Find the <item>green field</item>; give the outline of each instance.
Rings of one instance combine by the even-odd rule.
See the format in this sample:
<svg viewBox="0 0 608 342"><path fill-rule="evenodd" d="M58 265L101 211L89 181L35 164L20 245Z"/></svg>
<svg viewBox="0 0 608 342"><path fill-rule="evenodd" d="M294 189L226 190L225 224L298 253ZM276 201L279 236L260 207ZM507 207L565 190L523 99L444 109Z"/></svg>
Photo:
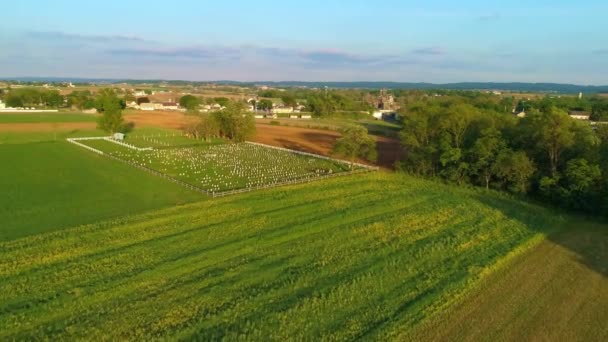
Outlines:
<svg viewBox="0 0 608 342"><path fill-rule="evenodd" d="M1 220L0 241L119 216L190 202L203 198L199 194L134 168L95 154L63 141L0 145L0 216ZM31 133L26 140L47 137ZM13 142L17 139L1 134L6 139Z"/></svg>
<svg viewBox="0 0 608 342"><path fill-rule="evenodd" d="M544 236L568 223L567 219L547 209L517 201L492 193L453 187L409 177L382 173L371 173L201 202L0 243L0 340L126 340L168 339L233 340L301 340L396 339L461 299L508 260L541 242Z"/></svg>
<svg viewBox="0 0 608 342"><path fill-rule="evenodd" d="M0 113L0 123L50 123L73 122L94 122L97 120L97 116L93 114L75 113L64 113L60 112L54 113L10 113Z"/></svg>
<svg viewBox="0 0 608 342"><path fill-rule="evenodd" d="M42 142L63 141L67 138L72 137L99 136L107 135L103 131L92 129L87 130L73 129L57 129L59 130L47 131L17 132L4 132L0 131L0 145L7 144L19 144L37 142Z"/></svg>

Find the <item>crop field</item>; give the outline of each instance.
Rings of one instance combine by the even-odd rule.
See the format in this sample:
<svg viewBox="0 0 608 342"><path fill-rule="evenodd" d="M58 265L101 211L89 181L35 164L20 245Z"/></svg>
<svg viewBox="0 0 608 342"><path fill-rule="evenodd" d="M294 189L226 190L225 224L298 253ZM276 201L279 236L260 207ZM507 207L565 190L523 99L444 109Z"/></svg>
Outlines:
<svg viewBox="0 0 608 342"><path fill-rule="evenodd" d="M95 222L99 220L185 203L205 198L202 195L134 168L95 154L70 144L64 141L30 142L34 140L52 138L44 134L9 135L0 133L0 142L3 138L8 143L0 144L0 241L6 240L80 224ZM70 135L77 135L84 132L76 132Z"/></svg>
<svg viewBox="0 0 608 342"><path fill-rule="evenodd" d="M229 143L203 143L203 141L168 135L170 136L142 137L136 140L137 146L145 146L146 141L161 147L148 151L138 151L104 140L86 140L81 143L134 164L157 171L212 193L241 189L251 189L299 181L312 180L345 172L365 170L357 165L352 171L347 163L248 143L233 144ZM176 141L178 146L172 146ZM134 141L130 138L127 142Z"/></svg>
<svg viewBox="0 0 608 342"><path fill-rule="evenodd" d="M62 112L54 113L14 113L9 112L5 113L0 113L0 123L49 123L82 122L96 122L97 116L93 114L75 113L60 113Z"/></svg>
<svg viewBox="0 0 608 342"><path fill-rule="evenodd" d="M608 261L608 230L605 225L577 220L567 229L551 236L534 249L516 258L514 262L486 279L463 300L423 325L404 340L459 341L502 340L513 341L608 341Z"/></svg>
<svg viewBox="0 0 608 342"><path fill-rule="evenodd" d="M262 196L256 192L208 201L52 232L0 243L0 340L146 340L151 339L246 340L299 340L396 339L461 298L507 260L534 247L549 233L563 226L566 219L547 209L509 199L493 193L457 188L413 178L383 173L369 173L268 190Z"/></svg>

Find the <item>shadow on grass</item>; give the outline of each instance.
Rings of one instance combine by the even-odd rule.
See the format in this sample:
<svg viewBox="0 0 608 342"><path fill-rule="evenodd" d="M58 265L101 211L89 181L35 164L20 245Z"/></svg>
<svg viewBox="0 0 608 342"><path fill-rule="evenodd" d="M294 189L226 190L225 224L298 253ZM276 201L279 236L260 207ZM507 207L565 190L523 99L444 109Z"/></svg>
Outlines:
<svg viewBox="0 0 608 342"><path fill-rule="evenodd" d="M575 254L578 262L596 272L608 278L608 224L594 219L566 213L559 212L555 209L544 208L534 204L516 201L496 195L474 195L477 200L502 212L508 217L524 223L534 231L548 234L547 240L567 249ZM546 220L547 215L554 215L556 221L550 222Z"/></svg>

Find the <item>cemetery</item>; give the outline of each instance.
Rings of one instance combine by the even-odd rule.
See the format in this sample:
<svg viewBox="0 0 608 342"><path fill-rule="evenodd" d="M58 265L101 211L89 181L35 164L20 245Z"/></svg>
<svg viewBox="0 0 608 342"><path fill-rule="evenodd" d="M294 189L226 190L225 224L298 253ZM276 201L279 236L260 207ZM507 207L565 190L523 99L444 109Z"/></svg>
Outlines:
<svg viewBox="0 0 608 342"><path fill-rule="evenodd" d="M94 152L114 158L206 193L214 197L229 194L282 185L306 182L336 176L368 171L375 168L360 164L351 164L347 162L322 156L249 142L239 143L217 142L207 142L179 135L157 135L128 137L122 142L109 137L95 137L71 139L71 142Z"/></svg>

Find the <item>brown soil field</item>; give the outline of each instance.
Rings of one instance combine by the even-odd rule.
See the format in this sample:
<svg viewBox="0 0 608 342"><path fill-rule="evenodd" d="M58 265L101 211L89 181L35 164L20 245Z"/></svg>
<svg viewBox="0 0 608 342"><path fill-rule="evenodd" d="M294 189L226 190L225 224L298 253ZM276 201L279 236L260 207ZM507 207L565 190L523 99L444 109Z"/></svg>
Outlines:
<svg viewBox="0 0 608 342"><path fill-rule="evenodd" d="M96 129L96 123L92 122L72 122L70 123L66 122L64 123L0 123L0 132L34 132L55 131L53 130L62 131L72 130L87 129Z"/></svg>
<svg viewBox="0 0 608 342"><path fill-rule="evenodd" d="M256 125L257 133L254 141L270 145L324 155L328 155L336 141L340 136L339 132L334 131L296 127L274 126L262 124ZM395 161L399 160L401 153L399 141L381 136L376 136L378 159L377 165L387 168L393 168Z"/></svg>
<svg viewBox="0 0 608 342"><path fill-rule="evenodd" d="M125 121L133 121L136 125L136 127L159 127L175 129L179 129L186 123L191 120L195 120L197 118L190 116L188 116L180 112L170 111L125 111Z"/></svg>

